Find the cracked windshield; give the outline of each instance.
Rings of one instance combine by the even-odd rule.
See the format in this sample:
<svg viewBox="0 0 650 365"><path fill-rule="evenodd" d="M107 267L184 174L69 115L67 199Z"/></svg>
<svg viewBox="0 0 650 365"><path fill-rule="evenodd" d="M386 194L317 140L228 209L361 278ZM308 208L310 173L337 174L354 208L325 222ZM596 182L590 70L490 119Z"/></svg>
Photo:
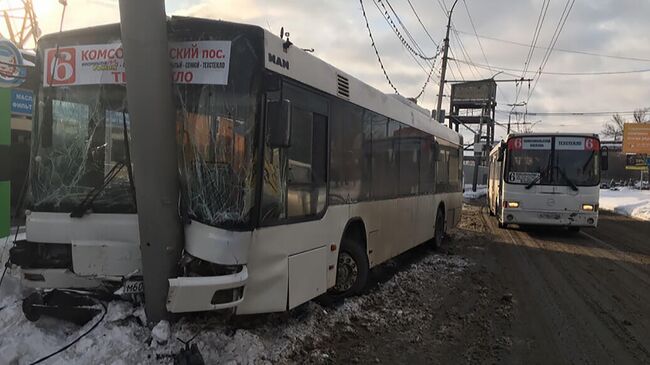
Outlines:
<svg viewBox="0 0 650 365"><path fill-rule="evenodd" d="M117 85L96 85L92 86L57 87L42 88L42 99L35 137L37 142L34 146L34 157L31 168L31 191L34 209L49 211L69 211L84 201L90 194L98 191L98 195L92 203L92 209L97 212L135 212L134 197L132 193L127 164L129 159L125 139L131 143L129 115L126 111L126 96L124 87ZM115 177L107 181L107 176L115 173Z"/></svg>

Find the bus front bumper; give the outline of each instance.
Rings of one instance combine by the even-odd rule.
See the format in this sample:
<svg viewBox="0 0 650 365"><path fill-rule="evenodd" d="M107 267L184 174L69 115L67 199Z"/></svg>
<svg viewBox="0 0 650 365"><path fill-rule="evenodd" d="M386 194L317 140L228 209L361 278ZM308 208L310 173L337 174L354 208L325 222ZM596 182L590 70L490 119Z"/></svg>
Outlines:
<svg viewBox="0 0 650 365"><path fill-rule="evenodd" d="M570 226L585 227L596 227L598 219L598 212L578 212L556 211L540 211L505 208L503 211L502 222L509 224L532 225Z"/></svg>
<svg viewBox="0 0 650 365"><path fill-rule="evenodd" d="M181 277L169 279L169 289L166 306L168 311L174 313L205 311L233 308L240 304L244 299L244 287L248 279L248 274L247 267L244 265L241 271L237 273L229 275L202 277Z"/></svg>

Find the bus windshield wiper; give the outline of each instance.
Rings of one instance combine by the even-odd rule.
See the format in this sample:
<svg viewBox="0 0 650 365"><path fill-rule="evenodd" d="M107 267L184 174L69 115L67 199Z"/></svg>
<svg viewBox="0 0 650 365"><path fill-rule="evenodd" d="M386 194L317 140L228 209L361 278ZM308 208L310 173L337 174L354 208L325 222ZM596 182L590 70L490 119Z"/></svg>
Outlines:
<svg viewBox="0 0 650 365"><path fill-rule="evenodd" d="M538 176L528 184L525 187L525 189L529 190L534 185L540 181L550 170L551 169L549 165L544 171L540 172L540 175Z"/></svg>
<svg viewBox="0 0 650 365"><path fill-rule="evenodd" d="M119 173L125 166L125 162L121 161L115 164L104 178L102 185L101 185L90 191L80 203L71 210L70 217L73 218L80 218L84 216L88 208L92 203L99 195L115 178Z"/></svg>
<svg viewBox="0 0 650 365"><path fill-rule="evenodd" d="M565 180L566 180L569 185L573 191L577 191L579 190L578 188L572 180L568 177L563 169L559 167L557 167L557 169Z"/></svg>

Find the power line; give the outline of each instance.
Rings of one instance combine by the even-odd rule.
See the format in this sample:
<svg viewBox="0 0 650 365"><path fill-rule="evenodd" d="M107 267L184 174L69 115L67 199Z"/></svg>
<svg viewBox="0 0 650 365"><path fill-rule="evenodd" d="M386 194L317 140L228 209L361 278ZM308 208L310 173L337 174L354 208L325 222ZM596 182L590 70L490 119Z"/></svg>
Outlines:
<svg viewBox="0 0 650 365"><path fill-rule="evenodd" d="M425 81L418 95L413 98L419 99L423 94L430 81L435 69L435 62L440 53L440 48L437 47L435 56L433 58L433 63L425 59L424 61L430 68L428 72L422 65L411 48L406 47L409 45L404 43L404 38L403 38L390 18L387 10L383 4L381 5L384 10L381 10L376 0L373 0L374 5L382 16L387 22L395 34L402 43L403 48L407 51L407 53L418 65L425 73L426 77ZM417 49L421 51L421 49L415 40L411 36L411 39L414 43ZM396 18L399 19L393 8L391 6L391 9ZM409 31L403 26L403 27L407 33Z"/></svg>
<svg viewBox="0 0 650 365"><path fill-rule="evenodd" d="M559 52L599 57L623 60L635 61L644 62L650 62L650 58L642 58L636 57L622 56L607 54L578 50L562 48L558 48L554 48L554 52ZM483 35L478 35L479 38L485 39L498 42L515 45L523 47L530 47L530 44L489 36ZM472 36L474 34L470 32L465 31L456 29L458 33ZM542 46L535 46L534 48L539 49L546 50L549 48Z"/></svg>
<svg viewBox="0 0 650 365"><path fill-rule="evenodd" d="M413 5L412 6L411 0L407 0L408 3L411 9L416 17L422 28L429 38L434 44L437 47L439 47L439 44L437 43L436 42L428 31L421 20L416 10Z"/></svg>
<svg viewBox="0 0 650 365"><path fill-rule="evenodd" d="M387 12L385 7L383 11L378 4L377 0L372 0L375 6L378 11L382 16L398 39L401 41L402 47L406 52L423 71L426 76L428 71L420 62L417 55L411 50L405 42L403 38L390 18L390 16ZM428 62L426 66L431 66Z"/></svg>
<svg viewBox="0 0 650 365"><path fill-rule="evenodd" d="M381 6L384 10L385 17L396 34L398 38L407 49L421 59L429 61L433 60L437 56L430 57L426 56L408 30L404 25L399 17L392 7L389 1L387 0L376 0ZM409 44L401 33L392 19L389 13L384 4L385 1L388 5L395 18L398 22L406 35L414 45L414 47Z"/></svg>
<svg viewBox="0 0 650 365"><path fill-rule="evenodd" d="M544 0L543 4L537 19L537 23L535 29L528 53L524 62L524 70L521 75L521 78L524 78L529 66L533 56L535 48L539 39L543 25L549 4L550 4L550 0ZM523 85L518 85L516 88L515 100L512 104L517 104L521 89Z"/></svg>
<svg viewBox="0 0 650 365"><path fill-rule="evenodd" d="M496 112L506 114L521 115L525 114L535 116L559 117L568 116L587 116L609 116L614 114L627 115L633 115L636 111L607 111L585 112L525 112L512 112L509 110L497 109Z"/></svg>
<svg viewBox="0 0 650 365"><path fill-rule="evenodd" d="M571 72L549 71L526 71L518 69L498 66L490 66L482 64L471 63L472 66L478 67L484 69L490 69L498 71L506 71L519 72L539 74L547 75L568 76L587 76L608 75L629 74L650 72L650 69L623 70L611 71L578 72ZM454 61L470 64L467 61L459 60ZM504 72L506 74L510 73Z"/></svg>
<svg viewBox="0 0 650 365"><path fill-rule="evenodd" d="M465 8L472 27L481 51L484 59L489 68L489 64L490 65L485 53L481 42L479 37L478 36L477 31L475 26L470 12L467 4L465 0L463 0L463 3Z"/></svg>
<svg viewBox="0 0 650 365"><path fill-rule="evenodd" d="M565 25L569 15L575 3L575 0L567 0L567 2L564 9L550 43L549 49L545 52L544 58L539 68L539 72L531 90L529 91L526 102L527 104L535 90L538 83L541 77L543 71L550 57L562 31Z"/></svg>
<svg viewBox="0 0 650 365"><path fill-rule="evenodd" d="M359 0L360 2L362 12L371 42L371 45L375 53L383 73L387 81L395 93L399 95L399 93L397 89L393 83L388 75L384 65L382 61L373 36L368 20L363 2L363 0Z"/></svg>

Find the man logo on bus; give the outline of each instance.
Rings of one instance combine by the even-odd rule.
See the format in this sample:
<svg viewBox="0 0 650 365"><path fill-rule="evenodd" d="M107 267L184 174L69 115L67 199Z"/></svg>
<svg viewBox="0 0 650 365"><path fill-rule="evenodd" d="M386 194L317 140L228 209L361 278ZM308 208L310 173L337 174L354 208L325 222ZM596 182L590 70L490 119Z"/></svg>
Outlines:
<svg viewBox="0 0 650 365"><path fill-rule="evenodd" d="M57 49L49 49L46 57L47 77L46 78L48 85L60 85L73 84L75 81L75 68L76 52L75 48L61 48Z"/></svg>

